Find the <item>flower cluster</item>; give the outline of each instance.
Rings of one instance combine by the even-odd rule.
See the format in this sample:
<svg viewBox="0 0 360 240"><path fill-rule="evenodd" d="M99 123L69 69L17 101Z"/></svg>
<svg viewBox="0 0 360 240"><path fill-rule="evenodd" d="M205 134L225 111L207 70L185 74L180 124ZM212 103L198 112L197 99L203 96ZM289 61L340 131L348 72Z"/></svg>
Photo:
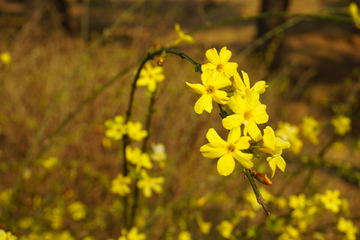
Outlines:
<svg viewBox="0 0 360 240"><path fill-rule="evenodd" d="M121 140L126 133L129 137L129 138L136 141L140 141L146 137L147 137L148 133L146 130L142 130L142 126L140 122L135 122L129 121L126 125L122 116L116 116L113 120L109 120L105 121L105 127L108 129L105 131L105 135L109 138L115 140Z"/></svg>
<svg viewBox="0 0 360 240"><path fill-rule="evenodd" d="M202 84L194 84L186 82L192 91L201 95L195 104L194 111L199 114L202 114L204 110L210 113L213 108L212 100L219 105L223 117L222 124L224 128L230 130L226 141L221 138L213 128L209 129L205 137L210 141L199 149L204 157L215 159L219 158L217 165L217 169L220 175L227 176L233 172L235 167L235 159L245 168L249 169L254 166L253 157L258 155L254 152L258 150L270 154L267 160L272 170L273 177L277 166L284 172L286 163L281 156L283 149L289 148L290 143L275 136L273 129L269 125L264 129L262 133L258 125L267 123L269 118L266 109L266 105L260 102L260 94L264 93L267 86L265 81L260 81L251 86L248 74L241 70L242 78L237 71L238 64L233 62L228 62L233 54L224 46L219 54L215 48L209 49L206 53L206 57L210 62L202 65L202 73L201 78ZM260 142L264 143L262 147L258 146Z"/></svg>

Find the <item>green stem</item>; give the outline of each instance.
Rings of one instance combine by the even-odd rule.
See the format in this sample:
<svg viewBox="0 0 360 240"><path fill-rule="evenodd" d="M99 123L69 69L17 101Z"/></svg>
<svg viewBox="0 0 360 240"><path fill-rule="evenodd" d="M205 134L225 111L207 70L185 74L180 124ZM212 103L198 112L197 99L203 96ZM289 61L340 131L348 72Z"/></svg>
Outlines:
<svg viewBox="0 0 360 240"><path fill-rule="evenodd" d="M254 180L250 170L244 168L244 170L243 171L250 183L256 196L258 202L263 208L267 215L270 215L270 213L267 208L267 203L262 196Z"/></svg>

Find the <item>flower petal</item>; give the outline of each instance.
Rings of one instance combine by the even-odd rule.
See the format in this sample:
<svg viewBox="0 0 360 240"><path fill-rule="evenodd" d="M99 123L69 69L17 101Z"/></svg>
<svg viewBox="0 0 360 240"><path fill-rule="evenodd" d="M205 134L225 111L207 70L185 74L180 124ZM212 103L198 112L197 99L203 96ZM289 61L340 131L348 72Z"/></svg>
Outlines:
<svg viewBox="0 0 360 240"><path fill-rule="evenodd" d="M254 120L257 124L261 124L266 123L269 119L269 117L267 113L266 112L266 105L262 104L260 105L259 105L252 111L252 115Z"/></svg>
<svg viewBox="0 0 360 240"><path fill-rule="evenodd" d="M225 91L217 90L216 90L212 96L213 100L216 102L224 105L227 104L227 103L229 99L227 96L227 93Z"/></svg>
<svg viewBox="0 0 360 240"><path fill-rule="evenodd" d="M265 148L269 148L273 150L275 150L276 141L275 138L275 134L273 130L270 126L268 126L262 131L264 131L263 140L263 145Z"/></svg>
<svg viewBox="0 0 360 240"><path fill-rule="evenodd" d="M256 82L252 88L252 90L260 93L261 94L265 92L267 86L265 81L259 81L257 82Z"/></svg>
<svg viewBox="0 0 360 240"><path fill-rule="evenodd" d="M232 76L236 73L238 65L237 63L233 62L228 62L223 66L224 68L224 72L227 77L231 77Z"/></svg>
<svg viewBox="0 0 360 240"><path fill-rule="evenodd" d="M213 107L212 104L212 100L211 96L207 94L203 94L197 101L195 104L194 109L197 114L202 114L204 110L210 113Z"/></svg>
<svg viewBox="0 0 360 240"><path fill-rule="evenodd" d="M213 85L216 89L220 89L225 87L233 85L232 84L232 83L229 78L222 74L218 74L214 81Z"/></svg>
<svg viewBox="0 0 360 240"><path fill-rule="evenodd" d="M234 88L235 88L241 91L245 92L245 86L238 72L236 72L233 77L234 78L233 83Z"/></svg>
<svg viewBox="0 0 360 240"><path fill-rule="evenodd" d="M230 50L227 50L227 47L223 47L220 51L219 56L221 64L222 63L227 63L229 60L231 58L232 54Z"/></svg>
<svg viewBox="0 0 360 240"><path fill-rule="evenodd" d="M215 130L214 128L210 128L207 133L206 136L207 140L214 146L221 147L225 148L227 146L227 142L222 139Z"/></svg>
<svg viewBox="0 0 360 240"><path fill-rule="evenodd" d="M228 151L226 148L217 146L210 143L203 145L200 149L200 151L204 157L213 159L218 158L226 154Z"/></svg>
<svg viewBox="0 0 360 240"><path fill-rule="evenodd" d="M246 110L247 110L246 107L245 100L239 95L235 95L229 98L228 105L231 110L235 113L238 114L243 115Z"/></svg>
<svg viewBox="0 0 360 240"><path fill-rule="evenodd" d="M235 127L231 129L228 135L227 139L227 143L230 143L235 144L239 139L241 135L241 131L240 126L236 127Z"/></svg>
<svg viewBox="0 0 360 240"><path fill-rule="evenodd" d="M241 71L244 81L246 87L250 88L250 81L248 75L245 71L241 70Z"/></svg>
<svg viewBox="0 0 360 240"><path fill-rule="evenodd" d="M193 84L186 82L187 85L191 90L192 91L195 93L199 94L203 94L206 93L205 86L204 86L200 84Z"/></svg>
<svg viewBox="0 0 360 240"><path fill-rule="evenodd" d="M205 54L207 58L212 64L216 65L221 62L220 61L220 60L217 50L214 48L207 50L206 54Z"/></svg>
<svg viewBox="0 0 360 240"><path fill-rule="evenodd" d="M243 122L244 120L244 116L242 115L236 114L232 114L234 115L230 115L223 119L222 118L222 123L224 127L224 128L229 130L235 127L236 127L240 126Z"/></svg>
<svg viewBox="0 0 360 240"><path fill-rule="evenodd" d="M248 131L249 134L253 140L257 141L261 140L262 137L261 132L256 123L252 120L247 122L249 123L247 124L248 128L247 127Z"/></svg>
<svg viewBox="0 0 360 240"><path fill-rule="evenodd" d="M253 167L254 165L252 160L253 154L248 153L244 153L239 150L237 150L233 152L233 156L244 168L249 169Z"/></svg>
<svg viewBox="0 0 360 240"><path fill-rule="evenodd" d="M251 140L251 138L247 136L242 136L244 137L241 137L237 140L236 145L235 143L237 149L242 150L248 149L250 146L249 140L250 142Z"/></svg>
<svg viewBox="0 0 360 240"><path fill-rule="evenodd" d="M226 154L220 158L217 163L217 169L219 174L223 176L227 176L231 174L233 171L235 167L235 163L234 158L230 155L232 154Z"/></svg>

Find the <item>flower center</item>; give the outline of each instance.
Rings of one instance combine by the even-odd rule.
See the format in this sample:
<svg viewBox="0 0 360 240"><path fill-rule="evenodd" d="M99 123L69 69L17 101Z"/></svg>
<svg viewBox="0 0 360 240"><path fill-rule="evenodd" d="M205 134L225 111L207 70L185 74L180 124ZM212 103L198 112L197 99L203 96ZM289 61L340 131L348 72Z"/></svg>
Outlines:
<svg viewBox="0 0 360 240"><path fill-rule="evenodd" d="M234 152L236 150L236 146L234 144L230 143L227 145L227 150L230 152Z"/></svg>
<svg viewBox="0 0 360 240"><path fill-rule="evenodd" d="M253 116L252 115L252 111L248 111L244 113L244 119L247 121L251 120Z"/></svg>
<svg viewBox="0 0 360 240"><path fill-rule="evenodd" d="M224 70L224 64L220 63L219 63L216 68L217 71L219 72L223 72Z"/></svg>
<svg viewBox="0 0 360 240"><path fill-rule="evenodd" d="M215 88L212 86L207 86L206 90L207 94L213 94L215 92Z"/></svg>

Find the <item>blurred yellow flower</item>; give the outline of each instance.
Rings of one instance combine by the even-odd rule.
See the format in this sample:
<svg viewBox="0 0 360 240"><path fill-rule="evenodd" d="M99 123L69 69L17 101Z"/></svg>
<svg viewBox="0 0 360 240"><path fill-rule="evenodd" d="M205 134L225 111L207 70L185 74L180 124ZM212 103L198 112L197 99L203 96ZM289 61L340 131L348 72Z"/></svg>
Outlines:
<svg viewBox="0 0 360 240"><path fill-rule="evenodd" d="M339 212L340 208L340 207L342 203L341 199L339 199L340 191L336 189L335 191L327 190L325 191L325 195L320 195L320 200L323 204L325 208L326 209L331 211L335 213Z"/></svg>
<svg viewBox="0 0 360 240"><path fill-rule="evenodd" d="M207 235L209 233L212 226L212 223L210 222L204 222L200 214L199 213L195 216L199 227L202 234Z"/></svg>
<svg viewBox="0 0 360 240"><path fill-rule="evenodd" d="M353 225L352 221L351 220L347 220L342 217L340 217L338 222L337 225L337 229L341 232L345 233L346 235L346 239L349 240L356 240L356 234L357 234L359 229Z"/></svg>
<svg viewBox="0 0 360 240"><path fill-rule="evenodd" d="M119 196L124 196L129 193L130 193L130 189L128 185L131 183L131 178L127 176L125 178L122 174L118 174L116 178L111 182L111 192L114 193L121 195Z"/></svg>
<svg viewBox="0 0 360 240"><path fill-rule="evenodd" d="M0 205L7 205L10 199L12 193L12 189L7 189L0 193Z"/></svg>
<svg viewBox="0 0 360 240"><path fill-rule="evenodd" d="M165 149L165 147L162 143L156 144L152 143L151 145L153 152L151 155L152 160L158 162L160 167L164 167L165 164L164 163L167 157Z"/></svg>
<svg viewBox="0 0 360 240"><path fill-rule="evenodd" d="M5 65L10 63L12 59L11 60L11 56L9 52L2 52L4 53L0 53L0 58L3 64L5 64Z"/></svg>
<svg viewBox="0 0 360 240"><path fill-rule="evenodd" d="M240 95L244 98L251 92L255 92L259 94L261 94L265 92L267 86L265 81L260 81L256 82L252 88L250 88L250 81L247 73L242 70L241 71L243 77L243 81L237 71L234 75L233 87L237 90L236 93Z"/></svg>
<svg viewBox="0 0 360 240"><path fill-rule="evenodd" d="M272 156L267 158L269 165L272 170L272 177L274 176L276 168L277 167L282 171L284 172L286 165L286 161L282 158L281 154L283 149L286 149L290 147L290 143L281 139L282 138L276 137L275 138L275 133L271 127L267 126L264 130L263 142L263 148L258 149L263 152L271 154Z"/></svg>
<svg viewBox="0 0 360 240"><path fill-rule="evenodd" d="M217 103L225 105L229 99L226 92L219 89L229 86L232 84L230 80L225 75L219 74L214 70L210 69L211 70L204 71L201 75L201 79L203 84L193 84L186 82L188 86L193 92L197 94L202 94L195 104L194 109L197 114L202 114L204 110L210 113L213 107L212 100L213 100Z"/></svg>
<svg viewBox="0 0 360 240"><path fill-rule="evenodd" d="M153 190L157 193L161 193L162 191L162 185L164 182L164 177L151 178L144 169L141 171L141 175L142 179L138 181L137 186L138 188L143 189L143 193L145 197L149 198L152 194L152 190Z"/></svg>
<svg viewBox="0 0 360 240"><path fill-rule="evenodd" d="M186 231L181 231L179 234L178 240L191 240L191 236L190 232Z"/></svg>
<svg viewBox="0 0 360 240"><path fill-rule="evenodd" d="M246 136L241 136L241 131L239 126L230 130L226 141L223 140L213 128L209 129L206 135L207 140L208 139L209 143L204 145L200 149L200 151L204 157L213 159L220 158L217 163L217 170L220 175L227 176L232 173L235 167L235 163L234 158L244 167L248 169L253 167L252 154L247 153L243 153L241 150L249 149L250 145L250 138Z"/></svg>
<svg viewBox="0 0 360 240"><path fill-rule="evenodd" d="M282 121L278 122L278 128L275 132L276 135L282 139L286 141L290 142L290 146L289 150L290 150L295 154L299 154L300 150L301 151L303 144L301 140L299 138L299 129L298 127L287 122L280 122Z"/></svg>
<svg viewBox="0 0 360 240"><path fill-rule="evenodd" d="M178 36L178 38L171 44L171 48L172 47L179 45L182 41L183 42L191 44L194 44L195 42L195 41L190 35L186 35L181 29L181 28L179 24L175 24L175 30Z"/></svg>
<svg viewBox="0 0 360 240"><path fill-rule="evenodd" d="M68 210L72 218L76 221L78 221L85 218L86 216L86 212L85 205L82 203L77 201L72 203L68 206Z"/></svg>
<svg viewBox="0 0 360 240"><path fill-rule="evenodd" d="M51 157L47 159L46 159L42 162L42 166L46 168L47 169L51 169L60 162L58 160L56 157Z"/></svg>
<svg viewBox="0 0 360 240"><path fill-rule="evenodd" d="M299 232L299 230L295 228L290 225L287 225L283 234L279 236L278 240L300 240L301 238Z"/></svg>
<svg viewBox="0 0 360 240"><path fill-rule="evenodd" d="M0 240L15 240L18 238L15 236L11 234L13 233L9 232L6 232L2 229L0 229Z"/></svg>
<svg viewBox="0 0 360 240"><path fill-rule="evenodd" d="M122 236L117 239L119 240L144 240L146 239L146 235L143 233L139 233L137 228L136 227L132 227L129 232L125 229L122 229Z"/></svg>
<svg viewBox="0 0 360 240"><path fill-rule="evenodd" d="M24 217L26 218L22 218L19 222L19 227L23 229L27 229L31 227L33 225L34 221L35 220L31 217Z"/></svg>
<svg viewBox="0 0 360 240"><path fill-rule="evenodd" d="M306 196L303 194L299 194L298 196L294 195L291 195L289 198L289 207L295 209L303 209L305 208L306 200Z"/></svg>
<svg viewBox="0 0 360 240"><path fill-rule="evenodd" d="M356 27L360 29L360 15L359 13L357 4L355 2L351 2L349 6L349 9L350 15L353 20Z"/></svg>
<svg viewBox="0 0 360 240"><path fill-rule="evenodd" d="M351 131L351 119L342 115L340 115L332 118L331 122L332 124L335 128L335 133L336 133L342 136L343 135L346 133Z"/></svg>
<svg viewBox="0 0 360 240"><path fill-rule="evenodd" d="M318 134L319 136L320 131L319 122L316 120L315 120L313 116L305 116L303 119L301 127L301 131L302 135L306 138L311 142L316 145L319 143Z"/></svg>
<svg viewBox="0 0 360 240"><path fill-rule="evenodd" d="M106 136L114 140L118 140L122 139L123 135L126 134L127 131L126 126L124 123L124 118L121 116L117 116L113 119L115 120L106 120L104 124L106 128L108 128L105 133Z"/></svg>
<svg viewBox="0 0 360 240"><path fill-rule="evenodd" d="M257 124L262 124L267 122L269 118L266 112L266 105L260 103L259 98L259 94L254 92L250 92L244 99L239 95L235 95L231 97L228 102L228 106L235 113L228 116L221 121L225 129L230 129L244 125L244 135L249 134L251 138L257 141L261 139L261 132Z"/></svg>
<svg viewBox="0 0 360 240"><path fill-rule="evenodd" d="M136 147L136 148L133 149L129 146L127 146L125 152L126 150L126 157L128 161L135 165L136 165L136 170L138 173L141 169L143 167L147 169L151 169L153 166L149 156L147 153L142 153L140 149Z"/></svg>
<svg viewBox="0 0 360 240"><path fill-rule="evenodd" d="M147 137L148 133L146 130L141 130L142 128L142 124L139 122L135 122L129 121L127 124L128 135L131 139L136 141L140 141L144 138Z"/></svg>
<svg viewBox="0 0 360 240"><path fill-rule="evenodd" d="M158 83L164 81L165 77L163 73L163 67L159 66L152 67L151 63L150 62L146 62L145 64L145 68L142 69L139 77L136 84L138 86L147 86L149 92L155 92Z"/></svg>
<svg viewBox="0 0 360 240"><path fill-rule="evenodd" d="M234 229L234 226L230 221L224 220L219 224L221 225L218 225L217 229L220 233L223 238L227 238L227 239L231 238L233 229Z"/></svg>
<svg viewBox="0 0 360 240"><path fill-rule="evenodd" d="M202 64L202 71L204 72L208 69L213 69L229 78L233 76L237 70L238 64L234 62L228 62L232 55L231 51L227 50L227 47L223 47L220 51L219 55L217 51L215 48L214 48L207 50L206 55L207 59L211 62L209 63Z"/></svg>

